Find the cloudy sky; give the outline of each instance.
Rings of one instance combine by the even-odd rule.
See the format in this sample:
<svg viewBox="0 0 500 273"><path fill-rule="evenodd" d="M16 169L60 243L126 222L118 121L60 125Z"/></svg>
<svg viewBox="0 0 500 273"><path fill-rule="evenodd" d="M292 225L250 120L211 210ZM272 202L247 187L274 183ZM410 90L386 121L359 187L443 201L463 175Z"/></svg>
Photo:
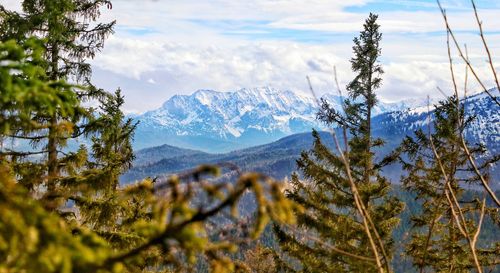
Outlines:
<svg viewBox="0 0 500 273"><path fill-rule="evenodd" d="M103 10L102 21L117 20L116 33L106 41L105 49L92 62L94 69L94 79L97 85L110 90L120 86L126 96L126 112L141 112L158 107L173 94L189 94L199 89L230 91L245 87L271 86L276 88L307 92L306 76L310 76L315 89L320 93L333 92L333 67L336 66L341 84L345 85L353 75L349 64L353 37L358 34L369 12L378 13L383 36L381 61L385 70L383 87L379 91L379 97L387 102L408 98L421 98L427 95L440 96L435 87L449 90L450 82L444 26L435 0L208 0L114 0L112 10ZM442 0L459 39L468 46L471 58L485 80L492 77L486 66L485 56L469 0ZM500 0L476 0L495 62L500 66ZM20 0L1 0L8 7L15 7ZM461 65L456 68L463 77L465 68Z"/></svg>

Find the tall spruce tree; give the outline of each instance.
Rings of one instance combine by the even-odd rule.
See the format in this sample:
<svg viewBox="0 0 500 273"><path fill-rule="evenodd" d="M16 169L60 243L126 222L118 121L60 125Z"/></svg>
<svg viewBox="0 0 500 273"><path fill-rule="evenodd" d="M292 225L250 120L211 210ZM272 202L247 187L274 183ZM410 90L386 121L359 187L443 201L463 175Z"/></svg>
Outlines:
<svg viewBox="0 0 500 273"><path fill-rule="evenodd" d="M23 175L19 176L19 166L12 158L24 154L11 151L0 144L0 271L5 272L96 272L85 265L99 263L104 258L103 254L107 252L104 241L95 234L83 231L80 235L72 234L64 221L56 214L48 212L28 192L41 178L37 170L37 162L25 162ZM43 67L43 49L40 42L32 38L19 45L14 41L0 42L0 141L11 135L13 128L28 132L40 129L43 125L32 119L32 113L43 111L49 114L57 112L64 117L73 115L74 107L79 104L77 98L72 90L73 86L61 81L47 81Z"/></svg>
<svg viewBox="0 0 500 273"><path fill-rule="evenodd" d="M313 150L303 153L297 163L303 177L294 174L291 182L293 187L288 193L289 198L303 206L305 210L297 213L298 223L297 229L277 226L276 233L282 253L278 253L282 258L278 264L283 271L302 272L375 272L380 271L374 261L374 254L360 214L355 204L355 200L346 166L340 155L332 152L321 139L319 133L313 132L314 141ZM372 109L377 103L375 91L381 84L380 76L383 72L378 60L381 53L380 42L382 36L377 23L377 15L370 14L359 37L354 39L354 56L351 60L352 69L356 74L355 78L348 84L349 98L345 100L345 114L331 108L327 101L322 100L322 107L317 117L331 127L339 125L350 133L344 153L349 163L349 170L367 212L370 216L387 256L388 260L382 260L386 271L390 266L390 257L393 244L391 237L393 228L400 222L397 217L404 207L398 199L389 196L390 184L388 180L379 174L382 164L375 164L374 148L383 145L383 140L373 138L371 131L371 121ZM382 253L382 248L379 243L376 248ZM375 234L372 226L370 231Z"/></svg>
<svg viewBox="0 0 500 273"><path fill-rule="evenodd" d="M23 13L2 10L1 39L12 39L22 44L32 40L29 36L36 36L42 47L36 64L43 72L36 75L25 75L48 83L56 89L63 89L71 99L70 111L47 100L46 107L39 107L30 111L27 118L37 122L28 125L11 123L6 140L17 139L28 140L33 147L22 151L8 149L1 154L9 157L19 182L31 191L33 197L40 198L46 209L57 212L65 217L69 227L75 235L90 230L108 243L113 253L124 252L148 239L137 223L147 227L163 225L159 219L164 219L162 215L152 215L151 211L155 204L154 192L149 185L151 181L144 181L135 188L125 189L119 187L119 176L129 168L134 157L131 143L135 124L129 119L125 120L121 110L124 100L119 91L113 95L97 88L90 83L91 69L86 61L102 48L106 37L112 33L113 22L105 24L97 23L101 8L111 8L110 1L66 0L45 0L36 1L26 0L22 3ZM127 269L133 272L170 261L160 255L164 252L156 250L142 252L140 259L129 264ZM10 116L17 116L19 110L33 109L25 104L14 104ZM66 145L72 138L91 146L82 145L73 151ZM82 106L86 100L94 100L100 106L96 109ZM78 85L60 85L54 83L75 81ZM41 159L34 158L33 155L44 155Z"/></svg>
<svg viewBox="0 0 500 273"><path fill-rule="evenodd" d="M69 199L74 201L79 215L78 219L81 224L92 229L118 247L125 249L127 245L126 239L132 236L123 229L129 221L125 220L130 213L132 206L126 202L120 202L119 176L128 170L131 166L134 156L131 142L136 124L130 118L126 120L120 108L124 101L119 89L114 95L110 94L101 99L101 103L99 116L95 122L102 128L96 135L92 136L92 145L91 156L92 160L88 160L79 168L68 170L70 176L61 179L61 184L68 189L67 194Z"/></svg>
<svg viewBox="0 0 500 273"><path fill-rule="evenodd" d="M0 5L0 13L2 17L0 28L0 37L3 41L13 39L22 44L30 37L34 36L43 41L44 62L38 66L45 69L44 80L55 82L61 80L77 82L83 85L70 88L79 101L74 106L74 111L70 116L58 111L49 113L43 109L32 113L32 119L36 121L39 126L28 131L21 128L11 128L9 138L18 141L31 144L32 147L21 152L15 151L10 153L18 156L14 159L21 163L15 168L20 176L25 176L27 180L34 175L33 171L37 170L37 177L45 177L37 182L46 190L45 199L49 200L47 205L54 208L63 203L63 199L55 203L61 178L72 172L77 167L81 167L88 152L85 147L69 152L67 148L68 141L99 130L95 122L94 109L83 106L82 101L97 99L103 95L103 91L93 87L90 83L91 67L86 61L94 56L103 47L105 38L112 33L114 22L106 23L100 23L96 22L100 15L101 8L105 7L112 8L109 0L23 0L22 5L22 12L9 11ZM19 156L42 155L45 159L35 165L33 160L24 160Z"/></svg>
<svg viewBox="0 0 500 273"><path fill-rule="evenodd" d="M411 238L406 247L406 252L412 259L414 266L422 272L470 272L476 269L472 251L467 236L473 239L477 231L481 231L481 224L487 223L496 230L490 234L498 234L500 225L497 208L490 201L484 204L484 219L479 221L485 196L477 192L465 192L469 185L481 185L479 178L470 164L462 147L461 138L464 134L464 130L470 125L475 117L466 117L463 105L457 111L457 97L451 97L436 106L432 114L433 120L428 130L416 130L414 137L408 137L402 142L401 149L403 155L400 159L407 173L402 180L404 187L408 190L416 193L416 200L422 203L422 211L412 217L413 227L411 231ZM500 264L498 257L500 250L500 243L497 236L489 239L479 235L476 252L480 265L486 273ZM485 147L466 143L472 155L476 158L482 158L482 164L478 167L484 177L488 178L488 166L499 159L497 155L488 159ZM456 206L453 202L455 195L460 207ZM461 220L460 213L464 216L464 222L456 220Z"/></svg>

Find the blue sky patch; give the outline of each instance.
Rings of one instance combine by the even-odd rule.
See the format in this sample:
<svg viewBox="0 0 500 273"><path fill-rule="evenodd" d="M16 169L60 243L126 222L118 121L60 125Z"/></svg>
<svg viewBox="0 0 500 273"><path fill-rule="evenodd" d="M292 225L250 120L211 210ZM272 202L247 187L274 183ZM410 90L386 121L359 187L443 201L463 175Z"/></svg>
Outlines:
<svg viewBox="0 0 500 273"><path fill-rule="evenodd" d="M376 0L370 2L367 4L359 6L352 6L345 9L346 12L363 13L373 12L377 13L382 12L391 12L404 11L408 12L427 11L439 11L439 9L436 0ZM446 10L451 11L470 10L472 6L470 1L466 0L442 0L441 3ZM500 0L476 0L476 6L480 9L492 9L500 7Z"/></svg>
<svg viewBox="0 0 500 273"><path fill-rule="evenodd" d="M122 32L135 36L143 36L157 33L159 32L151 28L146 28L132 27L120 25L119 25L115 27L115 30L118 32Z"/></svg>

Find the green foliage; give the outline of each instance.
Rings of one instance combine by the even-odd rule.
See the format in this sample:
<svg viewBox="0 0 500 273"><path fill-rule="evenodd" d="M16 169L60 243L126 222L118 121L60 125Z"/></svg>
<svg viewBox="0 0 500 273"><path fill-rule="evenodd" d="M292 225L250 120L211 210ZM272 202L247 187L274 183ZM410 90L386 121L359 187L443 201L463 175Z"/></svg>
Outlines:
<svg viewBox="0 0 500 273"><path fill-rule="evenodd" d="M0 44L0 56L2 64L0 68L1 77L0 81L1 105L0 132L2 136L2 142L6 143L0 151L0 155L8 157L13 166L13 170L19 178L19 182L32 191L41 186L46 182L41 178L46 177L46 166L44 162L28 161L23 160L28 156L37 156L45 154L46 150L24 149L15 149L7 144L10 140L16 139L24 143L29 141L34 148L45 139L50 126L39 118L37 114L52 115L58 113L61 119L57 126L52 128L65 137L73 132L73 125L71 121L81 110L77 96L74 91L75 86L68 84L61 80L55 81L47 80L45 71L41 65L44 63L43 56L43 48L39 40L33 38L25 41L22 46L11 40Z"/></svg>
<svg viewBox="0 0 500 273"><path fill-rule="evenodd" d="M473 170L461 145L461 137L465 129L469 125L473 118L464 118L464 110L457 111L457 97L451 97L435 106L433 114L432 133L421 130L415 132L415 137L406 137L401 146L401 151L405 153L401 158L404 168L407 172L402 181L406 189L416 193L416 200L422 202L422 211L413 215L412 221L413 227L411 234L411 240L406 247L406 253L413 258L413 264L421 270L431 270L435 272L447 271L451 268L457 272L469 272L475 268L470 247L455 221L448 199L451 194L439 163L443 165L450 186L462 208L453 208L464 214L466 221L466 228L471 236L477 231L483 196L477 195L470 196L464 195L464 189L472 185L480 185L479 179ZM500 243L491 241L477 248L480 264L486 268L494 268L498 263L497 255L500 250ZM498 228L500 224L498 213L498 208L487 206L485 210L485 221L492 221L493 225L488 226ZM477 158L485 158L485 149L479 145L475 146L468 145L471 153ZM499 159L494 157L490 159L485 159L481 167L482 174L487 177L487 169L489 164ZM439 162L434 155L432 144L440 158Z"/></svg>
<svg viewBox="0 0 500 273"><path fill-rule="evenodd" d="M39 40L31 38L27 40L22 46L18 44L13 39L0 44L0 77L0 107L1 111L0 128L0 132L5 135L10 135L21 129L26 132L30 132L45 129L44 125L32 119L32 113L42 111L48 114L53 114L58 110L64 118L74 114L75 108L78 103L75 93L70 90L72 86L61 81L49 81L43 80L46 76L45 72L40 66L43 62L43 49Z"/></svg>
<svg viewBox="0 0 500 273"><path fill-rule="evenodd" d="M377 268L373 261L373 252L357 208L346 165L341 156L330 151L322 142L317 132L313 132L315 141L311 152L303 152L297 163L303 175L304 179L295 174L291 180L292 188L289 192L288 197L305 208L304 212L297 212L299 234L290 229L277 226L276 231L282 254L294 258L279 263L283 271L318 272L376 272ZM383 72L377 60L380 54L379 42L381 38L376 21L377 15L370 14L359 37L354 39L354 49L355 56L351 61L353 71L357 73L356 77L348 86L350 99L345 102L345 115L333 109L324 100L318 118L330 125L338 124L351 133L344 153L348 158L350 174L364 204L386 249L390 252L393 246L392 231L399 221L397 216L403 210L403 204L397 199L388 195L390 188L390 182L378 173L381 165L373 164L373 147L382 145L382 141L372 139L370 127L371 119L371 110L376 102L374 91L382 83L378 75ZM318 240L311 240L309 236L317 237ZM359 255L367 260L358 259ZM353 255L345 255L346 252ZM298 262L298 266L292 265Z"/></svg>
<svg viewBox="0 0 500 273"><path fill-rule="evenodd" d="M331 126L338 125L345 133L344 151L340 154L330 151L314 131L314 147L297 161L302 176L293 175L287 198L283 193L282 184L258 173L241 174L232 166L202 166L183 174L144 180L122 187L118 178L131 167L134 155L131 143L136 125L131 119L126 119L121 109L125 100L118 89L113 95L92 85L90 81L90 65L85 61L101 49L114 24L97 22L102 7L112 8L109 0L23 0L21 13L6 10L0 5L0 176L0 272L82 273L177 272L191 272L204 266L215 273L288 271L317 272L373 272L380 269L375 263L375 252L384 253L380 260L389 272L395 242L392 237L404 204L392 195L389 181L380 174L380 169L398 156L408 174L403 178L404 188L415 193L419 207L411 206L413 229L405 251L420 270L468 272L474 268L470 243L462 234L479 231L482 207L487 234L494 234L500 224L498 209L476 194L464 193L465 185L478 185L479 177L473 172L460 145L461 137L471 119L465 119L463 111L456 111L457 98L451 98L435 109L434 133L427 135L421 130L405 140L398 152L379 162L375 161L374 150L384 144L383 140L372 138L371 113L377 101L374 91L381 86L382 69L379 63L381 35L376 15L370 14L359 37L354 39L352 69L357 75L348 85L349 97L344 104L344 113L337 112L323 100L318 118ZM478 261L485 268L492 269L499 264L500 243L480 239L477 244ZM272 220L275 224L274 233L280 250L272 252L258 244L250 247ZM458 200L458 213L465 215L465 227L459 227L449 205L449 196L445 193L454 193ZM250 216L240 217L239 204L250 197L256 205ZM235 182L228 182L221 175L222 168L240 176ZM484 159L485 149L479 145L469 149L473 155ZM487 166L499 158L482 161L479 168L487 179ZM69 149L68 142L77 139L85 143L77 149ZM29 143L28 149L8 144L13 141ZM97 108L83 106L89 99L97 103ZM274 237L268 235L262 241L272 245ZM438 162L432 152L433 145L442 162ZM238 247L246 246L238 260ZM80 87L70 81L84 83Z"/></svg>
<svg viewBox="0 0 500 273"><path fill-rule="evenodd" d="M245 251L243 259L245 265L246 265L248 272L253 273L263 273L276 272L276 267L273 255L273 252L269 249L264 247L260 244L256 244L256 245L249 249Z"/></svg>
<svg viewBox="0 0 500 273"><path fill-rule="evenodd" d="M259 210L263 211L262 217L280 222L293 220L291 213L291 203L282 196L281 191L274 191L279 185L257 174L249 174L241 178L233 187L228 184L218 186L226 192L214 190L212 185L202 185L204 193L217 193L219 202L207 202L208 209L202 209L193 204L195 193L195 186L205 184L202 180L195 185L184 187L180 184L179 178L175 177L163 183L156 184L149 180L117 190L115 195L118 200L107 208L112 210L122 210L119 217L105 218L107 230L94 228L90 221L79 224L74 222L68 223L56 214L49 212L38 202L30 197L29 193L12 179L8 165L2 162L0 173L0 259L1 263L0 272L154 272L190 270L201 254L208 260L212 272L232 272L246 268L234 263L224 253L236 251L239 240L244 238L214 240L209 237L210 231L204 222L220 213L226 208L235 206L246 189L252 189L256 195L268 196L257 201ZM251 232L252 239L261 232L261 222L257 221ZM203 175L209 168L201 168L193 174ZM96 211L105 212L106 208L100 207ZM265 185L266 190L262 188L262 181ZM118 219L115 223L109 219Z"/></svg>
<svg viewBox="0 0 500 273"><path fill-rule="evenodd" d="M10 175L11 171L5 162L0 162L0 272L62 272L66 273L73 272L96 272L93 267L88 265L101 263L110 253L104 240L89 230L83 229L76 235L72 234L71 230L65 222L56 215L48 212L36 201L32 199L24 188L18 186Z"/></svg>
<svg viewBox="0 0 500 273"><path fill-rule="evenodd" d="M7 150L1 152L0 163L0 212L2 218L0 222L0 272L95 272L88 264L97 264L109 254L104 241L89 230L81 229L79 236L74 236L70 228L61 218L46 211L41 204L34 200L28 190L32 190L43 178L37 174L39 164L32 162L25 164L32 170L21 174L17 184L12 177L12 173L20 174L9 166L20 167L14 159L25 154ZM74 93L70 90L71 86L61 81L44 81L45 71L40 67L42 51L38 39L28 39L22 47L12 40L0 44L0 67L1 127L0 135L3 137L12 135L12 131L27 133L47 128L32 119L31 113L41 111L52 113L59 111L63 117L72 115L78 102ZM5 160L6 155L13 158L10 162Z"/></svg>

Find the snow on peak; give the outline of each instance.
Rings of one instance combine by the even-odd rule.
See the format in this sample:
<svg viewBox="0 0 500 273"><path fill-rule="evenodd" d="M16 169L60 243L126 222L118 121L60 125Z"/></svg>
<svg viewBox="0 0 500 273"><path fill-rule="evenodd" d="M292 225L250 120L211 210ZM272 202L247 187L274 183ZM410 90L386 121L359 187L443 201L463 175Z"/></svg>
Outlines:
<svg viewBox="0 0 500 273"><path fill-rule="evenodd" d="M194 93L193 94L192 96L202 104L207 106L211 106L214 101L224 96L224 93L211 90L199 90Z"/></svg>
<svg viewBox="0 0 500 273"><path fill-rule="evenodd" d="M317 110L317 105L311 97L297 94L289 90L281 90L270 87L259 87L257 88L243 88L239 90L230 92L222 92L211 90L199 90L190 95L175 95L165 102L161 108L147 112L137 118L141 121L140 127L149 130L165 130L174 134L205 135L209 136L213 135L222 136L227 139L238 138L251 131L260 131L280 135L299 132L291 127L290 120L300 118L303 122L302 127L310 129L316 124L315 117Z"/></svg>
<svg viewBox="0 0 500 273"><path fill-rule="evenodd" d="M313 128L320 129L324 126L315 119L318 108L317 101L310 95L303 95L290 90L281 90L266 86L254 88L243 88L236 91L226 92L221 92L213 90L199 90L190 95L175 95L165 102L161 108L147 112L135 118L140 121L138 129L138 135L160 132L162 144L167 143L166 139L177 136L211 138L221 139L227 141L260 140L268 142L287 135L309 131ZM427 111L426 103L422 105L422 100L407 101L393 103L379 103L374 110L374 115L391 112L397 111L406 115L418 114ZM332 94L326 94L322 97L327 100L333 108L342 111L342 97ZM477 99L474 95L470 100ZM424 106L419 109L414 106Z"/></svg>

